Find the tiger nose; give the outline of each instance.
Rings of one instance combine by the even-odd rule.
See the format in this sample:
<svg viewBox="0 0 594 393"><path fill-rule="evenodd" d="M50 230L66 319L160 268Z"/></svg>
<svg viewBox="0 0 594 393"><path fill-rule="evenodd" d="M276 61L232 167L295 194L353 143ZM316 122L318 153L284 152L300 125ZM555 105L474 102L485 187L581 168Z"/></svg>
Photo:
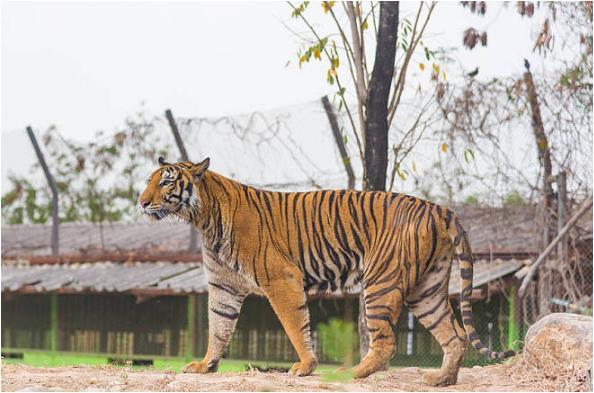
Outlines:
<svg viewBox="0 0 594 393"><path fill-rule="evenodd" d="M140 200L139 203L142 208L145 208L150 205L150 201L146 201Z"/></svg>

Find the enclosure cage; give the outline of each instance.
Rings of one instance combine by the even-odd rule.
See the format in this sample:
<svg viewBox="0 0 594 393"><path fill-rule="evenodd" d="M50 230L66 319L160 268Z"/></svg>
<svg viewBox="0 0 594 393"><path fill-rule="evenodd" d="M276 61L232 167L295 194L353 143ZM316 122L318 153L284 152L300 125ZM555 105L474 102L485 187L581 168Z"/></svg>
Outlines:
<svg viewBox="0 0 594 393"><path fill-rule="evenodd" d="M208 339L207 295L159 296L138 302L136 296L125 294L46 294L5 294L2 298L2 353L14 355L35 351L59 354L64 353L87 355L100 355L110 359L142 360L151 362L155 359L168 358L193 359L202 357L206 351ZM224 358L252 361L277 362L292 362L297 360L297 356L287 336L267 300L261 297L249 296L242 308L236 329ZM439 367L443 352L430 333L404 309L395 328L397 339L397 353L390 364ZM477 329L486 346L494 350L500 350L513 344L525 326L510 324L510 304L501 293L473 304ZM358 298L341 298L337 299L313 299L309 301L314 348L320 363L335 364L343 362L333 353L327 353L325 341L336 339L332 331L321 334L320 326L334 319L349 322L350 329L355 329L358 315ZM470 348L464 361L468 365L484 364L489 361ZM351 346L353 360L358 361L358 339Z"/></svg>

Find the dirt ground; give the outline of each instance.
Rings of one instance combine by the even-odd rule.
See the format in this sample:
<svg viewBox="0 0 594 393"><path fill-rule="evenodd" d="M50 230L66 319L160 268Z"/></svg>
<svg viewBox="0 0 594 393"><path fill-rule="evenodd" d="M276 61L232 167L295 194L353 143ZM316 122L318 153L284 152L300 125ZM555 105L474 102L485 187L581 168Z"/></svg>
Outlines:
<svg viewBox="0 0 594 393"><path fill-rule="evenodd" d="M223 373L203 375L189 374L182 374L170 371L150 370L138 370L109 366L90 366L47 368L38 368L22 365L9 365L3 364L1 368L1 391L8 391L539 391L541 387L522 384L509 378L504 364L485 367L463 368L460 373L458 384L445 388L435 388L421 384L422 368L403 368L377 373L363 380L353 380L346 382L329 382L319 375L304 377L291 377L284 373L273 372L263 373L256 371L236 373Z"/></svg>

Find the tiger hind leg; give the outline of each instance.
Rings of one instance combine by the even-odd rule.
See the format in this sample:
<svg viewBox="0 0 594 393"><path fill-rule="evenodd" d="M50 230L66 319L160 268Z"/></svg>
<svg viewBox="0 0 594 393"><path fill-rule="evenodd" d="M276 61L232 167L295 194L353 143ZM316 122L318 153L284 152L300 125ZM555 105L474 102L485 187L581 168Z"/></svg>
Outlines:
<svg viewBox="0 0 594 393"><path fill-rule="evenodd" d="M395 353L396 345L396 338L393 330L401 311L403 302L401 289L392 281L378 285L369 285L364 291L366 310L366 321L370 338L369 352L353 370L355 378L364 378L377 371L384 370L387 363L391 360Z"/></svg>
<svg viewBox="0 0 594 393"><path fill-rule="evenodd" d="M423 375L423 382L432 386L445 386L455 384L457 380L459 369L463 360L468 341L465 330L459 324L455 317L448 298L449 268L450 258L446 258L437 264L423 280L410 294L407 299L408 308L424 327L428 329L440 345L444 353L441 369L430 371Z"/></svg>

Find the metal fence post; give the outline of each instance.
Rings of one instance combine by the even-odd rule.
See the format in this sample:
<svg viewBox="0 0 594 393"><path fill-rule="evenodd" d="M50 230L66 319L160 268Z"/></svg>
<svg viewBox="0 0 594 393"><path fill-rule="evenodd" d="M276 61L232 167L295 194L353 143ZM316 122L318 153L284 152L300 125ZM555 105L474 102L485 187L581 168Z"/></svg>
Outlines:
<svg viewBox="0 0 594 393"><path fill-rule="evenodd" d="M346 149L345 144L338 125L336 114L335 114L328 98L328 96L323 96L321 100L329 121L334 138L336 144L339 150L347 176L348 182L348 189L354 189L355 185L355 177L348 153Z"/></svg>
<svg viewBox="0 0 594 393"><path fill-rule="evenodd" d="M42 152L38 144L32 129L30 125L26 129L40 164L44 172L47 181L52 193L52 232L51 241L52 255L59 255L59 220L58 191L53 177L50 172Z"/></svg>
<svg viewBox="0 0 594 393"><path fill-rule="evenodd" d="M165 112L165 116L167 119L175 140L181 155L182 161L190 161L186 150L180 135L179 130L174 117L171 110L167 109ZM189 252L192 253L196 252L197 246L198 235L194 227L190 225L190 237Z"/></svg>

